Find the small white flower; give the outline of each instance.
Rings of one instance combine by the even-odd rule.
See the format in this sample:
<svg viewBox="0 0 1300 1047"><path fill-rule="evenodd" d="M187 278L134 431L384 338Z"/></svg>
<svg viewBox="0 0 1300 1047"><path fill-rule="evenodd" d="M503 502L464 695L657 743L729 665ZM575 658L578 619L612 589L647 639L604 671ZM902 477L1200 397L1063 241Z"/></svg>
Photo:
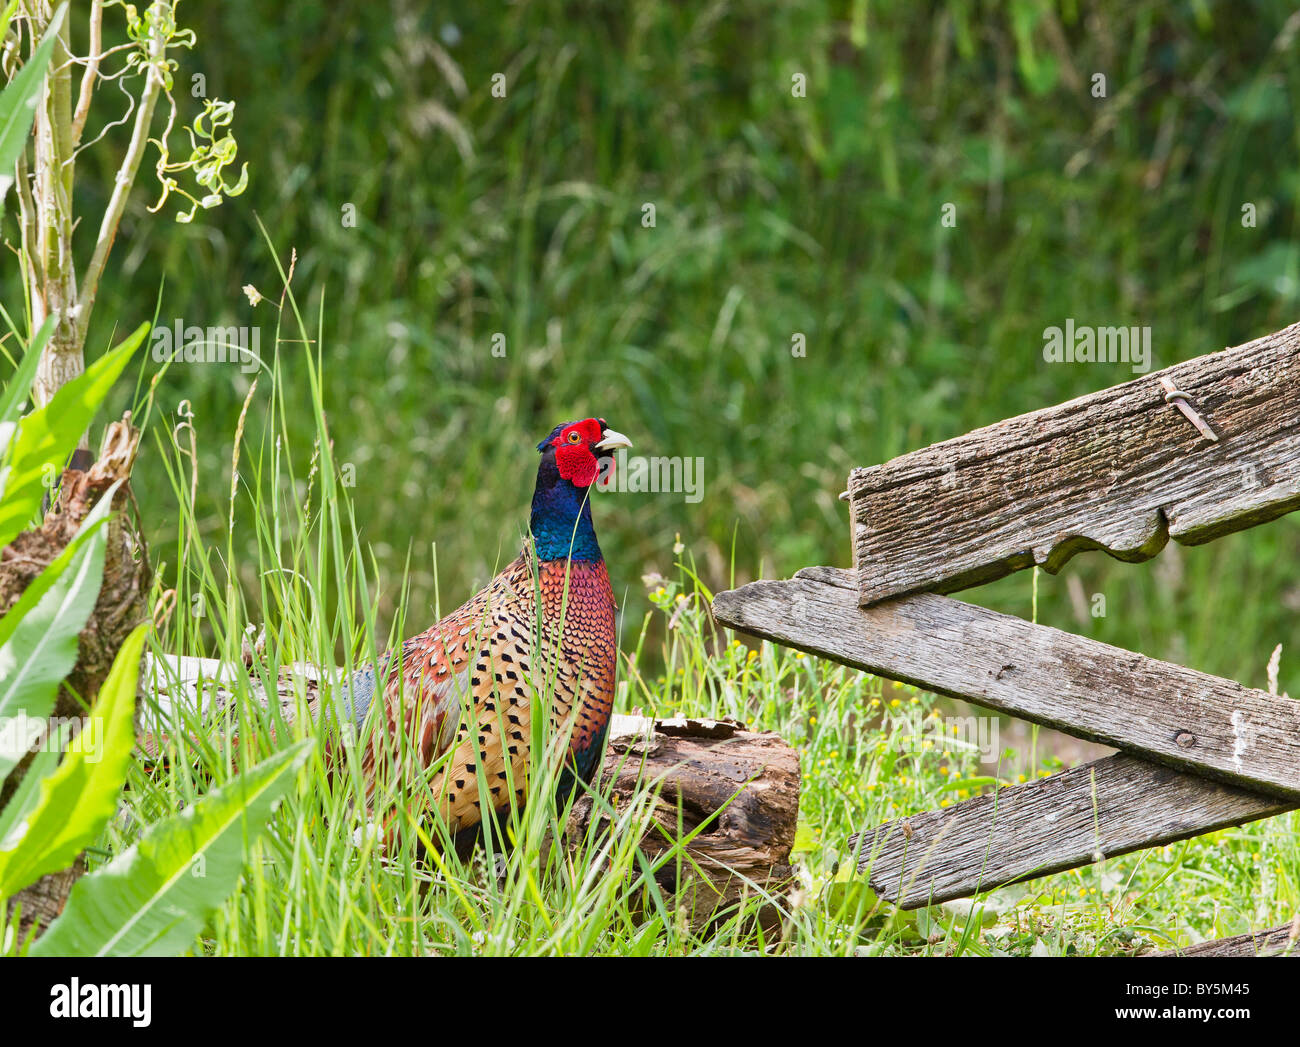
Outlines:
<svg viewBox="0 0 1300 1047"><path fill-rule="evenodd" d="M358 826L353 830L351 839L354 847L359 849L366 845L372 845L376 843L381 843L384 839L383 824L373 821L369 821L362 825Z"/></svg>

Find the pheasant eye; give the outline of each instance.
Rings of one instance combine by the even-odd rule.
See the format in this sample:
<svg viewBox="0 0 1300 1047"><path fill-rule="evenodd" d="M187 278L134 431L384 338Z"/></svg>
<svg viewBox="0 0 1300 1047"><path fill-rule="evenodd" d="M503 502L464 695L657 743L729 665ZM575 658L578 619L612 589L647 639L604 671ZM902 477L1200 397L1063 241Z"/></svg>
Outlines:
<svg viewBox="0 0 1300 1047"><path fill-rule="evenodd" d="M582 438L581 434L578 430L573 430L568 435L568 442L571 444L576 444L580 442Z"/></svg>

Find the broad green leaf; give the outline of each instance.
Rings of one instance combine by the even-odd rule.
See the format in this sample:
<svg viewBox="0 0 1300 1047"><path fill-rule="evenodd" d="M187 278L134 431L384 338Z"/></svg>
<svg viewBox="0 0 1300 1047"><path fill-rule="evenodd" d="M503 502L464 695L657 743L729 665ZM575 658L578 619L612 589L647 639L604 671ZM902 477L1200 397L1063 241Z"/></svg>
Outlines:
<svg viewBox="0 0 1300 1047"><path fill-rule="evenodd" d="M36 804L40 796L39 785L56 767L71 728L70 724L60 724L35 756L0 816L0 848L8 847L9 837L15 826L24 821Z"/></svg>
<svg viewBox="0 0 1300 1047"><path fill-rule="evenodd" d="M44 36L31 57L0 94L0 204L2 204L13 181L16 162L27 143L52 50L66 11L66 3L58 9L50 23ZM6 23L13 10L11 5L5 17Z"/></svg>
<svg viewBox="0 0 1300 1047"><path fill-rule="evenodd" d="M35 734L53 705L58 686L76 664L79 634L93 610L101 586L106 540L103 526L110 514L114 486L99 500L65 550L32 581L17 602L0 621L0 781L4 778L28 749Z"/></svg>
<svg viewBox="0 0 1300 1047"><path fill-rule="evenodd" d="M149 625L137 626L119 650L87 723L73 740L61 765L43 781L39 801L28 817L0 845L0 897L10 897L45 874L65 868L95 839L115 812L134 744L134 720L135 691L142 648Z"/></svg>
<svg viewBox="0 0 1300 1047"><path fill-rule="evenodd" d="M138 842L103 868L83 877L75 884L63 913L31 949L31 956L74 956L175 955L190 946L208 918L233 890L242 872L247 847L263 830L277 802L292 784L311 747L310 738L277 753L176 815L152 826Z"/></svg>
<svg viewBox="0 0 1300 1047"><path fill-rule="evenodd" d="M791 849L791 853L811 853L817 850L819 845L812 827L804 821L798 821L794 840Z"/></svg>
<svg viewBox="0 0 1300 1047"><path fill-rule="evenodd" d="M149 330L146 322L117 347L96 361L82 374L59 389L49 404L22 419L0 482L4 495L0 505L0 548L8 544L37 513L46 490L45 483L49 470L59 470L72 452L114 383Z"/></svg>
<svg viewBox="0 0 1300 1047"><path fill-rule="evenodd" d="M856 915L864 917L877 911L882 902L868 884L866 876L858 874L854 862L842 862L824 894L825 908L839 920Z"/></svg>
<svg viewBox="0 0 1300 1047"><path fill-rule="evenodd" d="M61 571L60 565L69 563L76 552L107 519L111 511L112 502L121 481L118 481L104 493L83 522L78 531L57 558L29 584L20 598L4 616L0 616L0 645L6 643L21 621L24 613L32 608L51 587ZM5 679L0 668L0 680Z"/></svg>
<svg viewBox="0 0 1300 1047"><path fill-rule="evenodd" d="M9 434L18 430L16 425L22 405L28 398L43 349L54 327L56 318L52 316L47 318L33 338L9 383L0 402L0 460L8 450Z"/></svg>
<svg viewBox="0 0 1300 1047"><path fill-rule="evenodd" d="M971 927L979 928L993 926L997 921L999 913L995 906L985 904L983 900L957 899L936 905L919 908L912 913L918 933L928 938L938 934L961 934Z"/></svg>

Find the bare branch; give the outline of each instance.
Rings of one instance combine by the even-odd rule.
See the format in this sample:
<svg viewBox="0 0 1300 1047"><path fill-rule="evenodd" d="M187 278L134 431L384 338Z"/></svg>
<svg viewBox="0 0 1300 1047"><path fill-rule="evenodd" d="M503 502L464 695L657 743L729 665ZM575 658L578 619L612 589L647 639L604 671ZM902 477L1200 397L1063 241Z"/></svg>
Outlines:
<svg viewBox="0 0 1300 1047"><path fill-rule="evenodd" d="M80 141L88 116L102 55L102 0L93 0L90 18L90 33L89 58L82 78L79 96L72 124L71 146L75 150Z"/></svg>
<svg viewBox="0 0 1300 1047"><path fill-rule="evenodd" d="M165 34L155 27L149 43L145 86L140 101L129 147L115 178L114 190L105 211L91 260L87 268L76 319L78 343L84 342L100 279L149 139L149 131L158 99L163 87L163 79L158 64L164 57L167 41Z"/></svg>

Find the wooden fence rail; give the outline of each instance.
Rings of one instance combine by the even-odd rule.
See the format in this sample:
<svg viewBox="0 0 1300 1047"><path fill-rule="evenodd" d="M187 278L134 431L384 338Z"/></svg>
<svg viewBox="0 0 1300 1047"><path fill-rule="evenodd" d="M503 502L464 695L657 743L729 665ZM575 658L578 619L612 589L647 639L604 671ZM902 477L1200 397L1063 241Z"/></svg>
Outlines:
<svg viewBox="0 0 1300 1047"><path fill-rule="evenodd" d="M1232 349L1210 354L1070 402L1004 421L849 476L854 570L808 567L789 580L756 582L715 596L714 615L725 626L1119 749L1119 754L954 805L890 821L850 841L859 868L879 895L909 909L1294 810L1300 803L1300 702L943 596L1036 564L1053 573L1082 549L1099 549L1128 562L1155 556L1169 539L1192 545L1268 521L1300 506L1300 329L1300 324ZM1296 925L1220 944L1227 952L1294 951Z"/></svg>
<svg viewBox="0 0 1300 1047"><path fill-rule="evenodd" d="M1276 518L1300 505L1300 328L1299 324L1238 347L1203 356L1061 405L1012 418L871 468L853 470L849 479L854 558L863 606L915 591L953 592L1038 564L1053 573L1081 549L1105 549L1120 560L1142 561L1160 552L1168 538L1194 545ZM1199 415L1218 437L1208 442L1176 406L1180 402ZM1165 401L1169 384L1188 397Z"/></svg>

